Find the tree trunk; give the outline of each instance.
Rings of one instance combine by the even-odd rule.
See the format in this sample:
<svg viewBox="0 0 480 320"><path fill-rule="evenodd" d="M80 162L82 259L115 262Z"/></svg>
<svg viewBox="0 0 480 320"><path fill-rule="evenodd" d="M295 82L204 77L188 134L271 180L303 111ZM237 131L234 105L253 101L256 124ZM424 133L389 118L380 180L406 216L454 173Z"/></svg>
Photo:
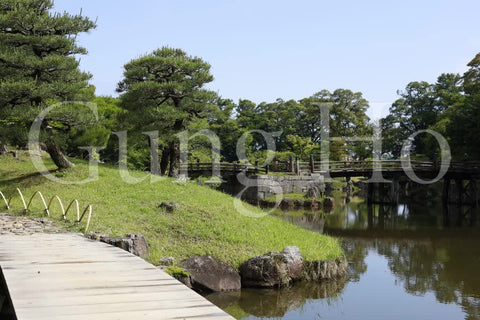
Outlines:
<svg viewBox="0 0 480 320"><path fill-rule="evenodd" d="M161 175L165 175L167 171L168 167L169 160L170 150L169 146L165 146L163 149L162 154L160 165Z"/></svg>
<svg viewBox="0 0 480 320"><path fill-rule="evenodd" d="M0 155L3 155L8 153L9 151L7 145L4 145L0 144Z"/></svg>
<svg viewBox="0 0 480 320"><path fill-rule="evenodd" d="M178 142L176 141L172 141L170 147L170 160L169 177L176 178L180 177L179 176L179 163L180 147Z"/></svg>
<svg viewBox="0 0 480 320"><path fill-rule="evenodd" d="M169 177L178 178L179 174L179 167L180 147L180 143L175 140L171 142L170 147L170 160ZM172 130L176 133L182 129L183 127L183 119L177 119Z"/></svg>
<svg viewBox="0 0 480 320"><path fill-rule="evenodd" d="M67 159L65 155L61 152L60 148L55 143L49 142L47 143L46 144L47 152L50 156L52 160L59 169L64 169L72 167L76 166L75 165Z"/></svg>

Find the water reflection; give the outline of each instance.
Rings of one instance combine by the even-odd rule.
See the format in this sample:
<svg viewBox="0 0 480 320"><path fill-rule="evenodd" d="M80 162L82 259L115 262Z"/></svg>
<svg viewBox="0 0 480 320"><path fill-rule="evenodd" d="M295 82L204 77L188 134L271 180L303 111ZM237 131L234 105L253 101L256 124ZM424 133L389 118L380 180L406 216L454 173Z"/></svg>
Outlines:
<svg viewBox="0 0 480 320"><path fill-rule="evenodd" d="M279 290L243 290L240 294L210 294L207 298L239 319L271 318L294 319L369 319L373 318L424 319L480 319L480 279L478 275L480 264L480 228L471 226L473 213L467 208L452 207L446 208L433 204L404 203L394 207L382 206L370 206L359 198L352 197L349 202L337 198L334 212L330 214L318 212L293 212L280 214L284 219L308 229L344 238L344 247L349 263L348 277L342 281L317 284L298 284L290 288Z"/></svg>
<svg viewBox="0 0 480 320"><path fill-rule="evenodd" d="M241 293L214 293L206 296L206 298L224 310L235 316L241 315L245 316L250 315L258 317L280 318L285 316L288 312L300 309L309 300L322 300L333 301L337 299L345 287L346 281L347 280L343 279L338 281L328 281L320 284L304 283L300 283L289 288L279 289L246 289L241 291Z"/></svg>

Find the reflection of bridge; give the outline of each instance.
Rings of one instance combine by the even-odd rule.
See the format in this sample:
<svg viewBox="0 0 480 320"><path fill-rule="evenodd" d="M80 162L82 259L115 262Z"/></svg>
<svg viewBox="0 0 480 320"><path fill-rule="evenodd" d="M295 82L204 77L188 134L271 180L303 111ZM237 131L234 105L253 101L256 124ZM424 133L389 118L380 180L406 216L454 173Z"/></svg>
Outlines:
<svg viewBox="0 0 480 320"><path fill-rule="evenodd" d="M461 228L468 226L476 226L478 219L478 212L473 206L443 205L439 206L423 204L405 203L401 205L394 205L376 204L368 203L365 208L357 207L352 211L348 210L346 221L341 221L340 224L328 223L324 229L324 233L334 236L345 238L368 239L400 239L404 240L445 239L461 239L474 238L480 240L480 236L478 228ZM442 220L441 224L438 218L441 213ZM366 211L367 215L362 215ZM416 220L420 218L421 216L422 220Z"/></svg>

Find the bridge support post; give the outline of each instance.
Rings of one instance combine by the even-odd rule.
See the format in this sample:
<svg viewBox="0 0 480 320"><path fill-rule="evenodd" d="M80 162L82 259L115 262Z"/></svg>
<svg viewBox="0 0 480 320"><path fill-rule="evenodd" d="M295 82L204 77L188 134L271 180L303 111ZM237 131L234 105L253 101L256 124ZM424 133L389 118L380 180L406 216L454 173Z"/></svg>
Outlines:
<svg viewBox="0 0 480 320"><path fill-rule="evenodd" d="M478 199L478 184L477 180L473 179L471 179L469 185L470 183L471 198L472 204L471 221L472 225L478 222L478 212L479 208Z"/></svg>
<svg viewBox="0 0 480 320"><path fill-rule="evenodd" d="M386 192L385 185L384 183L380 183L378 184L379 194L379 201L382 205L389 202L390 198L389 192Z"/></svg>
<svg viewBox="0 0 480 320"><path fill-rule="evenodd" d="M392 204L398 204L399 200L399 179L398 177L394 177L392 180L390 188L390 196Z"/></svg>
<svg viewBox="0 0 480 320"><path fill-rule="evenodd" d="M370 229L374 227L374 207L372 202L370 201L368 201L367 208L367 227ZM370 185L369 183L368 185Z"/></svg>
<svg viewBox="0 0 480 320"><path fill-rule="evenodd" d="M378 220L378 224L377 227L381 229L384 229L385 227L385 218L386 214L384 206L384 204L379 204Z"/></svg>
<svg viewBox="0 0 480 320"><path fill-rule="evenodd" d="M455 179L455 185L456 199L457 204L460 206L463 204L463 195L464 191L463 184L463 180L461 179Z"/></svg>
<svg viewBox="0 0 480 320"><path fill-rule="evenodd" d="M378 188L379 187L377 183L371 182L372 183L367 183L367 202L373 204L377 202L377 198Z"/></svg>
<svg viewBox="0 0 480 320"><path fill-rule="evenodd" d="M444 206L448 206L450 195L450 190L451 180L447 178L446 177L443 181L443 191L442 198ZM447 211L448 213L448 210Z"/></svg>
<svg viewBox="0 0 480 320"><path fill-rule="evenodd" d="M296 155L295 162L295 174L299 175L300 174L299 159L298 155Z"/></svg>
<svg viewBox="0 0 480 320"><path fill-rule="evenodd" d="M451 225L451 218L448 204L449 203L444 201L442 206L443 220L443 226L446 227L450 227Z"/></svg>

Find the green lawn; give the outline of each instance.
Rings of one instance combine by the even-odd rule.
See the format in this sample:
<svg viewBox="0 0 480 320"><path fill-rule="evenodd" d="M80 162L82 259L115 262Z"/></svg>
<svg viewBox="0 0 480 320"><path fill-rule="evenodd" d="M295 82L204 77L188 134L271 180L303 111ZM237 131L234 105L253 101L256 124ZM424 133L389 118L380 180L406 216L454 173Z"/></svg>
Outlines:
<svg viewBox="0 0 480 320"><path fill-rule="evenodd" d="M94 210L89 230L106 233L113 236L122 236L126 233L140 233L146 236L151 248L151 262L156 263L160 257L174 256L177 260L198 254L209 254L236 267L248 258L270 251L278 251L289 245L299 246L306 260L320 260L336 258L343 254L338 240L303 229L274 216L265 216L261 218L254 218L243 216L234 209L232 197L205 186L200 186L193 182L180 184L175 180L167 178L152 184L149 179L137 184L129 184L122 181L116 166L99 165L99 180L81 185L66 185L50 181L37 172L27 154L22 153L19 160L9 156L0 156L0 190L9 197L18 186L23 192L28 200L35 191L40 190L48 199L57 194L67 203L77 197L82 208L92 203ZM76 160L77 166L64 172L53 172L54 175L66 180L82 180L89 174L86 162ZM163 201L172 201L179 204L179 209L173 213L168 213L157 207ZM43 215L43 209L41 201L37 198L29 215ZM20 212L22 208L20 200L17 196L13 201L11 212ZM55 203L51 210L54 218L61 223L59 206ZM71 231L83 231L84 223L76 225L70 222L66 225ZM138 177L146 176L143 172L130 171L131 175ZM49 169L55 168L47 157L45 163ZM250 210L259 213L261 209L247 205Z"/></svg>

